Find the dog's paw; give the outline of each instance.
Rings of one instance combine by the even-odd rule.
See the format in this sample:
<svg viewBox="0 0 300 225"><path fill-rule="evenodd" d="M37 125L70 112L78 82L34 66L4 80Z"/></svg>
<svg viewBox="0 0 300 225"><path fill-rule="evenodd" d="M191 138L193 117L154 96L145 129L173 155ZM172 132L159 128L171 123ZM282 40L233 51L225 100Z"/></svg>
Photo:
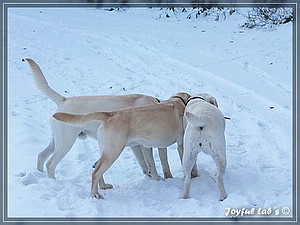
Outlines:
<svg viewBox="0 0 300 225"><path fill-rule="evenodd" d="M191 197L188 195L184 195L180 198L183 199L189 199Z"/></svg>
<svg viewBox="0 0 300 225"><path fill-rule="evenodd" d="M113 185L105 183L106 184L103 184L99 185L101 189L112 189L113 187Z"/></svg>
<svg viewBox="0 0 300 225"><path fill-rule="evenodd" d="M43 165L37 165L37 170L41 172L45 172L44 171Z"/></svg>
<svg viewBox="0 0 300 225"><path fill-rule="evenodd" d="M93 198L100 199L104 199L104 197L99 193L91 193L91 195Z"/></svg>
<svg viewBox="0 0 300 225"><path fill-rule="evenodd" d="M152 177L150 173L148 172L144 172L146 173L142 173L147 177L151 177L150 178Z"/></svg>
<svg viewBox="0 0 300 225"><path fill-rule="evenodd" d="M191 174L191 178L194 178L198 176L198 172L199 171L192 169Z"/></svg>
<svg viewBox="0 0 300 225"><path fill-rule="evenodd" d="M93 169L94 167L94 170L99 160L97 160L92 166Z"/></svg>
<svg viewBox="0 0 300 225"><path fill-rule="evenodd" d="M220 195L219 201L224 201L227 197L229 195L225 194L221 196Z"/></svg>
<svg viewBox="0 0 300 225"><path fill-rule="evenodd" d="M167 179L169 178L173 178L172 174L169 172L165 172L164 174L164 178Z"/></svg>

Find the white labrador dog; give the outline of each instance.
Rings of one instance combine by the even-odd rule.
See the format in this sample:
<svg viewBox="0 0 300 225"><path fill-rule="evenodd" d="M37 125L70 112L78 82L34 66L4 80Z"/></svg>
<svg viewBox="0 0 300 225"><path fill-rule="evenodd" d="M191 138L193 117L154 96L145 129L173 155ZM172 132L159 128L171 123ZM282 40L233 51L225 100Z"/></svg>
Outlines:
<svg viewBox="0 0 300 225"><path fill-rule="evenodd" d="M217 167L217 182L220 196L218 200L223 201L227 196L223 181L223 174L225 173L226 163L226 149L224 132L225 130L225 121L224 116L220 110L215 106L207 103L207 98L210 96L206 94L199 94L199 95L191 97L186 107L184 116L187 121L187 125L184 136L184 146L183 163L184 177L185 175L184 185L183 198L187 198L190 196L191 176L190 176L192 168L195 167L198 153L202 151L212 157Z"/></svg>
<svg viewBox="0 0 300 225"><path fill-rule="evenodd" d="M103 124L99 129L98 136L101 153L101 157L96 166L92 176L92 185L91 196L98 198L103 198L98 191L98 183L111 187L111 185L105 183L103 179L103 175L108 168L114 163L121 153L125 146L133 146L140 145L148 148L152 147L165 148L177 142L178 151L181 159L182 159L183 149L183 136L184 132L183 119L185 105L190 95L186 93L178 93L170 98L170 99L159 104L123 109L111 112L97 112L84 115L78 115L63 113L56 113L53 117L64 122L73 124L80 127L87 126L92 122L99 121L103 122Z"/></svg>
<svg viewBox="0 0 300 225"><path fill-rule="evenodd" d="M84 114L99 111L111 111L123 108L138 106L149 105L159 103L154 97L137 94L118 96L81 96L66 98L55 91L49 86L42 71L38 65L34 60L28 58L26 59L32 71L36 85L41 91L57 104L57 112L64 112L69 113ZM51 141L47 147L38 155L37 169L42 172L44 163L52 153L52 155L46 164L48 176L52 178L56 178L54 172L57 165L69 151L77 138L86 138L87 135L94 138L97 138L97 130L101 123L97 121L91 123L87 126L77 127L64 123L62 123L52 119L50 122L53 136ZM142 168L144 174L150 175L153 179L157 180L161 179L156 170L155 163L153 158L152 149L142 149L142 152L140 146L136 145L131 147L133 152ZM165 178L171 178L172 176L167 159L167 152L165 148L160 148L159 153ZM106 188L106 186L102 186L101 188Z"/></svg>

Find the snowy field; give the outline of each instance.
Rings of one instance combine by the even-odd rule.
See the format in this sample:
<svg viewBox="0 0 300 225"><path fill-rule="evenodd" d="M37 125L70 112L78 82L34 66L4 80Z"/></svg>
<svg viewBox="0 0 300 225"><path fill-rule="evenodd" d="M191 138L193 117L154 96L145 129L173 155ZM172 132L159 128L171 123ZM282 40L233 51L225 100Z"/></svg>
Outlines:
<svg viewBox="0 0 300 225"><path fill-rule="evenodd" d="M159 18L159 9L138 8L111 12L92 8L9 8L8 45L9 130L8 151L8 217L42 217L77 217L94 218L155 217L178 218L232 217L225 214L227 209L254 209L256 213L251 217L266 217L258 214L259 210L271 210L269 217L290 217L292 212L284 214L282 208L287 207L292 209L292 130L291 126L292 108L292 23L283 25L271 31L242 29L238 25L245 22L245 18L236 13L224 20L215 21L211 18L189 20L182 18ZM36 169L37 154L48 145L51 138L49 119L57 106L36 88L29 66L20 60L26 57L34 59L41 67L51 87L66 97L81 95L118 95L136 93L151 95L161 99L166 99L180 91L192 93L206 92L216 97L221 111L232 120L226 120L227 159L228 163L224 181L229 197L222 202L218 201L217 185L212 178L216 169L211 158L203 154L198 155L198 168L200 176L192 180L191 199L182 200L183 174L175 144L168 148L169 162L174 178L163 181L156 181L144 176L131 150L127 147L116 162L104 175L107 182L114 185L113 189L101 191L105 199L98 200L90 197L92 165L99 156L98 142L93 139L77 140L71 151L58 165L56 172L57 180L50 179ZM157 150L154 154L159 174L163 176Z"/></svg>

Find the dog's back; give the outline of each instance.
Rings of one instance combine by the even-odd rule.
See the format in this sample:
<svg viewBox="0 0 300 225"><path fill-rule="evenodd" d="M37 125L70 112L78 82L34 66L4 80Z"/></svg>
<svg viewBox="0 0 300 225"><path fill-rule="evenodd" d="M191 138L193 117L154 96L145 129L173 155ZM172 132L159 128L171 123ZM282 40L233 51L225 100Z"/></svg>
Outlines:
<svg viewBox="0 0 300 225"><path fill-rule="evenodd" d="M111 123L108 125L114 129L118 129L122 126L128 128L128 138L130 142L143 144L144 146L149 147L153 146L158 147L163 147L168 146L175 142L179 134L177 133L182 132L182 119L179 114L177 110L174 110L174 105L168 104L158 104L160 105L139 107L128 109L124 109L117 112L111 120ZM183 113L184 108L182 108L180 113ZM149 144L147 140L151 140Z"/></svg>
<svg viewBox="0 0 300 225"><path fill-rule="evenodd" d="M211 104L204 101L197 101L190 103L186 108L185 113L187 121L196 126L202 127L206 126L206 129L217 131L224 132L225 128L225 121L223 113L215 106Z"/></svg>
<svg viewBox="0 0 300 225"><path fill-rule="evenodd" d="M143 106L158 103L156 99L150 96L138 94L129 94L131 95L111 96L107 95L97 96L82 96L70 97L65 100L63 104L59 105L57 111L60 112L79 114L85 114L100 111L104 112L108 112L125 108L133 107L138 106Z"/></svg>

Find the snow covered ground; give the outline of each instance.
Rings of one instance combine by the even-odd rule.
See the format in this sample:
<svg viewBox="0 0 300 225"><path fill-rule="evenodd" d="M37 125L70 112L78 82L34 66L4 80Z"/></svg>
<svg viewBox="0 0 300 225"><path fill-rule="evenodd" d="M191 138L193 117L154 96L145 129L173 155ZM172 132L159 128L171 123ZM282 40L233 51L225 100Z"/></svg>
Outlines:
<svg viewBox="0 0 300 225"><path fill-rule="evenodd" d="M208 217L225 217L226 209L255 209L255 217L266 217L258 214L259 209L271 209L271 217L291 217L292 211L286 215L281 211L285 206L292 210L292 130L291 126L292 108L292 23L283 25L272 31L260 30L245 30L238 27L246 20L237 13L220 22L207 18L195 20L158 18L159 9L133 8L123 11L107 11L91 8L10 8L9 12L8 43L9 132L8 149L8 217L85 217L89 218L159 217L173 218L188 217L199 218ZM211 158L203 154L198 156L198 168L200 176L192 180L191 198L186 200L180 198L183 188L183 174L175 144L168 148L169 161L174 178L158 182L144 176L130 149L126 148L116 162L105 174L106 181L114 185L114 189L101 191L105 199L97 200L90 197L92 165L100 154L97 143L94 139L78 140L68 154L59 164L56 170L57 181L36 170L37 154L46 147L51 137L49 118L55 111L56 105L35 87L30 69L21 59L27 57L36 60L41 67L51 87L65 96L84 95L117 95L133 93L141 93L165 99L180 91L192 93L206 92L216 97L222 112L232 120L226 122L227 159L228 164L224 180L229 197L224 201L219 203L217 186L212 177L215 172L215 166ZM158 171L163 176L156 148L154 152Z"/></svg>

